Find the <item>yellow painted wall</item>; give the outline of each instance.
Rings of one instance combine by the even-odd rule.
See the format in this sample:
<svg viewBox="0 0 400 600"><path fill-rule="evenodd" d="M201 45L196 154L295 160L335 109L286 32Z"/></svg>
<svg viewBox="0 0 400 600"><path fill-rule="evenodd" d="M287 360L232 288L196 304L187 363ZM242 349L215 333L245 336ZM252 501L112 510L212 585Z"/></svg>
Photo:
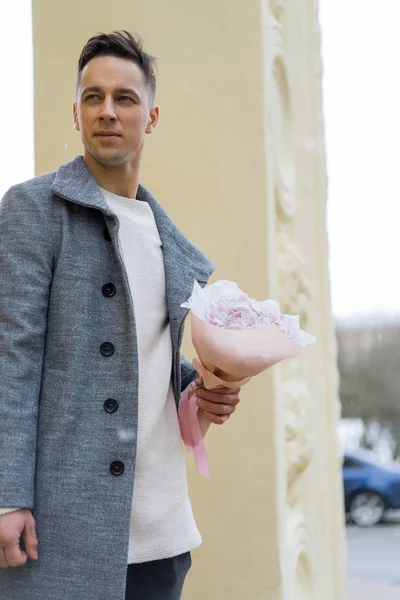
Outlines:
<svg viewBox="0 0 400 600"><path fill-rule="evenodd" d="M195 554L184 596L185 600L301 600L341 600L343 575L339 474L335 434L337 405L334 381L332 334L326 276L326 236L323 209L325 187L323 141L316 142L306 162L296 142L306 133L316 140L321 138L321 124L308 114L309 105L296 105L290 118L282 108L285 103L279 83L282 74L274 75L274 64L292 77L296 59L305 75L306 93L319 105L320 81L310 71L310 57L317 57L319 51L313 2L293 1L286 15L281 1L191 0L121 0L117 3L101 0L33 0L35 71L36 174L51 171L81 152L80 138L72 125L72 104L74 100L77 59L86 40L96 32L122 28L141 35L146 49L159 58L158 94L161 116L156 133L147 139L141 181L152 190L184 233L218 264L214 278L233 279L252 296L260 299L270 296L284 300L290 294L284 286L291 280L285 267L279 268L279 252L286 256L278 242L281 228L277 197L288 187L278 172L280 164L296 170L298 151L309 171L322 177L320 188L308 180L309 192L290 185L312 218L308 221L299 209L293 217L283 219L283 228L295 246L295 255L305 257L305 272L311 278L308 328L321 337L320 345L290 371L279 367L255 379L243 390L240 408L227 425L213 428L206 439L213 481L199 479L189 458L189 482L194 511L205 543ZM299 407L288 392L290 388L305 390L308 411L314 399L319 403L312 419L299 419L303 426L295 433L306 472L297 465L289 430ZM312 481L328 471L333 475L327 483L336 503L311 494ZM314 450L307 459L303 441L319 430ZM188 335L183 346L187 357L193 357ZM315 262L316 243L323 245L321 261ZM286 33L291 26L296 33L294 47ZM294 278L295 305L302 284ZM297 31L293 23L301 16L305 26ZM281 48L282 59L275 63L276 48ZM333 561L328 557L332 543L336 548ZM317 375L311 366L314 360L320 369Z"/></svg>

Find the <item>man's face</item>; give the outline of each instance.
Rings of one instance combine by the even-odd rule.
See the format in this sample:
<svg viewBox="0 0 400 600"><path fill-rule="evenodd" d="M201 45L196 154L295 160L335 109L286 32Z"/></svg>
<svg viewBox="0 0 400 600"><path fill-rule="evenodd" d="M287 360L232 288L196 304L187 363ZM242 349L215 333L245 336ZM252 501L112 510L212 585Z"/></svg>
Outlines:
<svg viewBox="0 0 400 600"><path fill-rule="evenodd" d="M133 164L139 160L146 133L152 133L158 119L158 108L150 105L151 99L141 69L132 61L114 57L105 56L92 59L83 69L77 92L77 100L73 108L75 128L80 131L85 150L101 165L115 167Z"/></svg>

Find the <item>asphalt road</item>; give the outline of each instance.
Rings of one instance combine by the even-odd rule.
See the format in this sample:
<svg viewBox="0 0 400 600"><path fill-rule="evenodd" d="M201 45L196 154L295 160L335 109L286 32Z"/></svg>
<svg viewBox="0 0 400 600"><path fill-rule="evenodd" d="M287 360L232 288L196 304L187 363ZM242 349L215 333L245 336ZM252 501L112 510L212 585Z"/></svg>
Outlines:
<svg viewBox="0 0 400 600"><path fill-rule="evenodd" d="M347 528L347 537L348 545L347 550L349 586L349 600L400 600L400 518L395 514L393 519L373 528L361 528L350 524Z"/></svg>

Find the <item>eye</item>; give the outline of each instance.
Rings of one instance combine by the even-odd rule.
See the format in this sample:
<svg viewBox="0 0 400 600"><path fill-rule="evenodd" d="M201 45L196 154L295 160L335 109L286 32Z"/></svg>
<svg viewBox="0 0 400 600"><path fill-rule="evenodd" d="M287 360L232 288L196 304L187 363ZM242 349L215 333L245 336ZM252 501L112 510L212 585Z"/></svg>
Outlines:
<svg viewBox="0 0 400 600"><path fill-rule="evenodd" d="M129 102L133 103L137 102L131 97L127 96L120 96L118 99L121 101L125 102Z"/></svg>
<svg viewBox="0 0 400 600"><path fill-rule="evenodd" d="M99 100L100 98L98 94L90 94L85 97L85 101Z"/></svg>

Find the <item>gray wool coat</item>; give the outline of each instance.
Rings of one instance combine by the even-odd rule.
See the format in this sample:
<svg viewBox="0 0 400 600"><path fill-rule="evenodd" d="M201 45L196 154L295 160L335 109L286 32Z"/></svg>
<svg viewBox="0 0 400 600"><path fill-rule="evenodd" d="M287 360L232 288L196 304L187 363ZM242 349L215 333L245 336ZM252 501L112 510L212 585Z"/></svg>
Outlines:
<svg viewBox="0 0 400 600"><path fill-rule="evenodd" d="M125 431L136 432L138 420L138 364L134 309L118 238L118 221L108 207L99 188L80 156L51 173L13 187L7 192L0 205L0 507L29 507L35 516L39 543L39 560L18 568L0 569L0 600L124 600L130 517L135 467L136 435L125 435ZM189 297L195 279L204 286L213 270L211 262L184 237L151 194L140 185L137 198L149 203L153 211L163 245L168 305L173 351L171 374L177 404L181 392L194 378L194 369L179 353L187 310L179 306ZM118 411L107 413L105 401L111 398L118 402ZM116 294L108 297L106 283L115 284Z"/></svg>

